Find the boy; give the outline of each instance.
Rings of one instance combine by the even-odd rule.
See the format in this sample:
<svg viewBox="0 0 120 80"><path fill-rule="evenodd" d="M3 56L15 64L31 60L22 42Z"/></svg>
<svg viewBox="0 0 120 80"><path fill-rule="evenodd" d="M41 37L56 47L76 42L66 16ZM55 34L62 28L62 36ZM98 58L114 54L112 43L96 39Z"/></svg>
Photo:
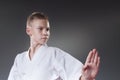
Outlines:
<svg viewBox="0 0 120 80"><path fill-rule="evenodd" d="M100 61L100 57L98 56L98 52L94 49L90 51L88 56L84 65L79 61L67 53L58 48L54 47L48 47L47 44L46 44L49 38L50 34L50 27L48 17L42 13L38 12L35 12L28 16L27 21L26 28L26 32L30 38L30 46L28 50L17 55L15 59L14 63L12 67L9 75L8 80L94 80L98 72L99 68Z"/></svg>

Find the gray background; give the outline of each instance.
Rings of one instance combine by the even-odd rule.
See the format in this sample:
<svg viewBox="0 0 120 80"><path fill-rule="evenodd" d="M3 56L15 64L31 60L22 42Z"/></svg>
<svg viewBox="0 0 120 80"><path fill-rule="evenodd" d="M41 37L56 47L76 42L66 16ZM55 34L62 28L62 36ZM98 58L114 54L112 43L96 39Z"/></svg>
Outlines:
<svg viewBox="0 0 120 80"><path fill-rule="evenodd" d="M48 40L48 45L58 47L69 53L84 63L87 55L90 50L94 48L97 48L101 57L101 60L100 71L98 75L96 80L116 80L120 79L119 74L120 76L120 63L119 65L120 57L119 59L120 50L119 52L120 46L120 15L120 5L118 2L108 1L104 2L92 1L86 1L82 2L73 0L64 1L66 0L46 0L32 1L28 0L30 1L0 1L0 80L6 80L15 57L18 53L23 52L23 51L28 49L29 45L29 37L26 35L25 30L26 19L29 14L35 11L38 11L43 12L49 16L50 23L51 27L51 36L49 42Z"/></svg>

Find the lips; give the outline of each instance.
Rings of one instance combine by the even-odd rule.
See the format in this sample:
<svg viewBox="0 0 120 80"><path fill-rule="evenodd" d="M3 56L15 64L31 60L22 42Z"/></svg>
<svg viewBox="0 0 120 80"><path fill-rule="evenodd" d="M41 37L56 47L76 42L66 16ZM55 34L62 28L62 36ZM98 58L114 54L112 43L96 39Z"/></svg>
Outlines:
<svg viewBox="0 0 120 80"><path fill-rule="evenodd" d="M40 38L43 39L49 39L46 37L42 37L44 38Z"/></svg>

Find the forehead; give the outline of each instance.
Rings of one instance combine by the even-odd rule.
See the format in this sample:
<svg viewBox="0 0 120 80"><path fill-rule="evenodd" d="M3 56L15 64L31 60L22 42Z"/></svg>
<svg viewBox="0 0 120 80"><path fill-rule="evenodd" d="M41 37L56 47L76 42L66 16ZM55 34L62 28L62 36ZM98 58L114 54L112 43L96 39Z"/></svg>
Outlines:
<svg viewBox="0 0 120 80"><path fill-rule="evenodd" d="M35 19L31 21L31 26L40 27L50 27L49 22L48 20L44 19Z"/></svg>

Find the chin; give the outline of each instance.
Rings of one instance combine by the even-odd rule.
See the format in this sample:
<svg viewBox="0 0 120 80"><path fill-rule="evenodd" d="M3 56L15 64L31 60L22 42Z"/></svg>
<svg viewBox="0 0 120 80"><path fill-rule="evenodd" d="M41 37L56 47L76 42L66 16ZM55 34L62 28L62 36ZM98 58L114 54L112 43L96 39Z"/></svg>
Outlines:
<svg viewBox="0 0 120 80"><path fill-rule="evenodd" d="M43 45L47 43L47 40L40 40L39 43L41 45Z"/></svg>
<svg viewBox="0 0 120 80"><path fill-rule="evenodd" d="M42 45L46 44L48 42L41 42L43 43L39 43Z"/></svg>

